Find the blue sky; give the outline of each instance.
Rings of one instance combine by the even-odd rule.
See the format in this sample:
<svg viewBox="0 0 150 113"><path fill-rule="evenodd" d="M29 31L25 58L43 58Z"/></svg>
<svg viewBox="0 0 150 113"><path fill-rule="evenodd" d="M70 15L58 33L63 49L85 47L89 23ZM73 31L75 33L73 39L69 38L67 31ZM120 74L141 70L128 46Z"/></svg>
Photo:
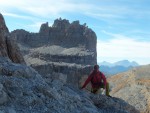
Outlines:
<svg viewBox="0 0 150 113"><path fill-rule="evenodd" d="M88 27L93 29L97 36L98 42L97 44L98 62L104 61L113 62L126 59L130 61L135 61L141 64L150 64L150 6L150 0L77 0L57 0L57 3L53 0L0 0L0 11L4 16L7 25L10 31L17 29L24 29L28 31L34 32L38 32L39 28L42 23L49 22L50 27L52 25L54 20L59 17L67 19L71 22L77 20L82 24L86 23Z"/></svg>

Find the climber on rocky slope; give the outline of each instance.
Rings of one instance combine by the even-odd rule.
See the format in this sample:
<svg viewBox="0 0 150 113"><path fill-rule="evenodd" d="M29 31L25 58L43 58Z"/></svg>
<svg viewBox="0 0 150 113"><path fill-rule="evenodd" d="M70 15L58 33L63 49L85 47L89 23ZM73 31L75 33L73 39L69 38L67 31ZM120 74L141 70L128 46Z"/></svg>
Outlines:
<svg viewBox="0 0 150 113"><path fill-rule="evenodd" d="M100 71L99 70L99 65L95 65L94 68L94 70L92 71L87 79L81 88L81 89L85 88L88 83L91 82L92 88L91 89L91 93L98 94L101 88L105 89L105 93L107 96L111 96L109 94L109 84L106 79L105 75Z"/></svg>

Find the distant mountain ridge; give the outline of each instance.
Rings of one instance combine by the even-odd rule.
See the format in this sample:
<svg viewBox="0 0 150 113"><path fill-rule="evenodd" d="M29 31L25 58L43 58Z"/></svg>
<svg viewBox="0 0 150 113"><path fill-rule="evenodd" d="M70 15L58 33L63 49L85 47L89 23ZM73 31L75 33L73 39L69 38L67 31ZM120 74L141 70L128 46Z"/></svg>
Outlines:
<svg viewBox="0 0 150 113"><path fill-rule="evenodd" d="M102 71L106 76L110 76L123 72L127 71L133 68L134 67L128 66L130 67L118 66L111 67L107 66L102 66L104 65L100 66L100 71Z"/></svg>
<svg viewBox="0 0 150 113"><path fill-rule="evenodd" d="M133 68L134 67L136 67L140 65L134 61L131 62L127 60L122 60L114 63L111 63L104 61L100 63L98 63L100 66L100 70L107 76L115 75L116 74L127 71Z"/></svg>
<svg viewBox="0 0 150 113"><path fill-rule="evenodd" d="M129 62L131 61L125 60L123 60L119 61L112 63L104 61L98 64L111 67L117 66L121 66L128 67L130 66L135 67L140 65L136 62L134 61Z"/></svg>

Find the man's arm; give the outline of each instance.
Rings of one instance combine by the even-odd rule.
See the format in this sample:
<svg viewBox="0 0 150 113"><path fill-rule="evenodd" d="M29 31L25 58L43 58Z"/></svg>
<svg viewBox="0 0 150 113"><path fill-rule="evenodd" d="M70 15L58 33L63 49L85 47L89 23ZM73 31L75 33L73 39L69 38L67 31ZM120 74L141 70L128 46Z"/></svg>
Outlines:
<svg viewBox="0 0 150 113"><path fill-rule="evenodd" d="M102 78L104 82L105 90L106 88L106 83L107 83L105 75L101 72Z"/></svg>
<svg viewBox="0 0 150 113"><path fill-rule="evenodd" d="M86 85L90 82L92 78L93 72L92 72L86 80L83 86L82 85L82 89L86 87Z"/></svg>

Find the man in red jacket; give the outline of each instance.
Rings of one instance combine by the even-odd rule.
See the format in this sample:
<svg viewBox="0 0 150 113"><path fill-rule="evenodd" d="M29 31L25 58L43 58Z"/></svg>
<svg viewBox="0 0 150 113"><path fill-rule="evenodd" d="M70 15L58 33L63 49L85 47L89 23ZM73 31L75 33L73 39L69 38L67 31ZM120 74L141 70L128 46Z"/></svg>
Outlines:
<svg viewBox="0 0 150 113"><path fill-rule="evenodd" d="M85 82L82 87L82 89L85 88L88 83L91 82L92 87L91 92L95 94L97 94L100 88L104 88L106 91L106 95L109 96L109 85L107 81L106 82L106 78L105 75L101 72L99 70L99 65L95 65L94 68L94 69L89 76Z"/></svg>

